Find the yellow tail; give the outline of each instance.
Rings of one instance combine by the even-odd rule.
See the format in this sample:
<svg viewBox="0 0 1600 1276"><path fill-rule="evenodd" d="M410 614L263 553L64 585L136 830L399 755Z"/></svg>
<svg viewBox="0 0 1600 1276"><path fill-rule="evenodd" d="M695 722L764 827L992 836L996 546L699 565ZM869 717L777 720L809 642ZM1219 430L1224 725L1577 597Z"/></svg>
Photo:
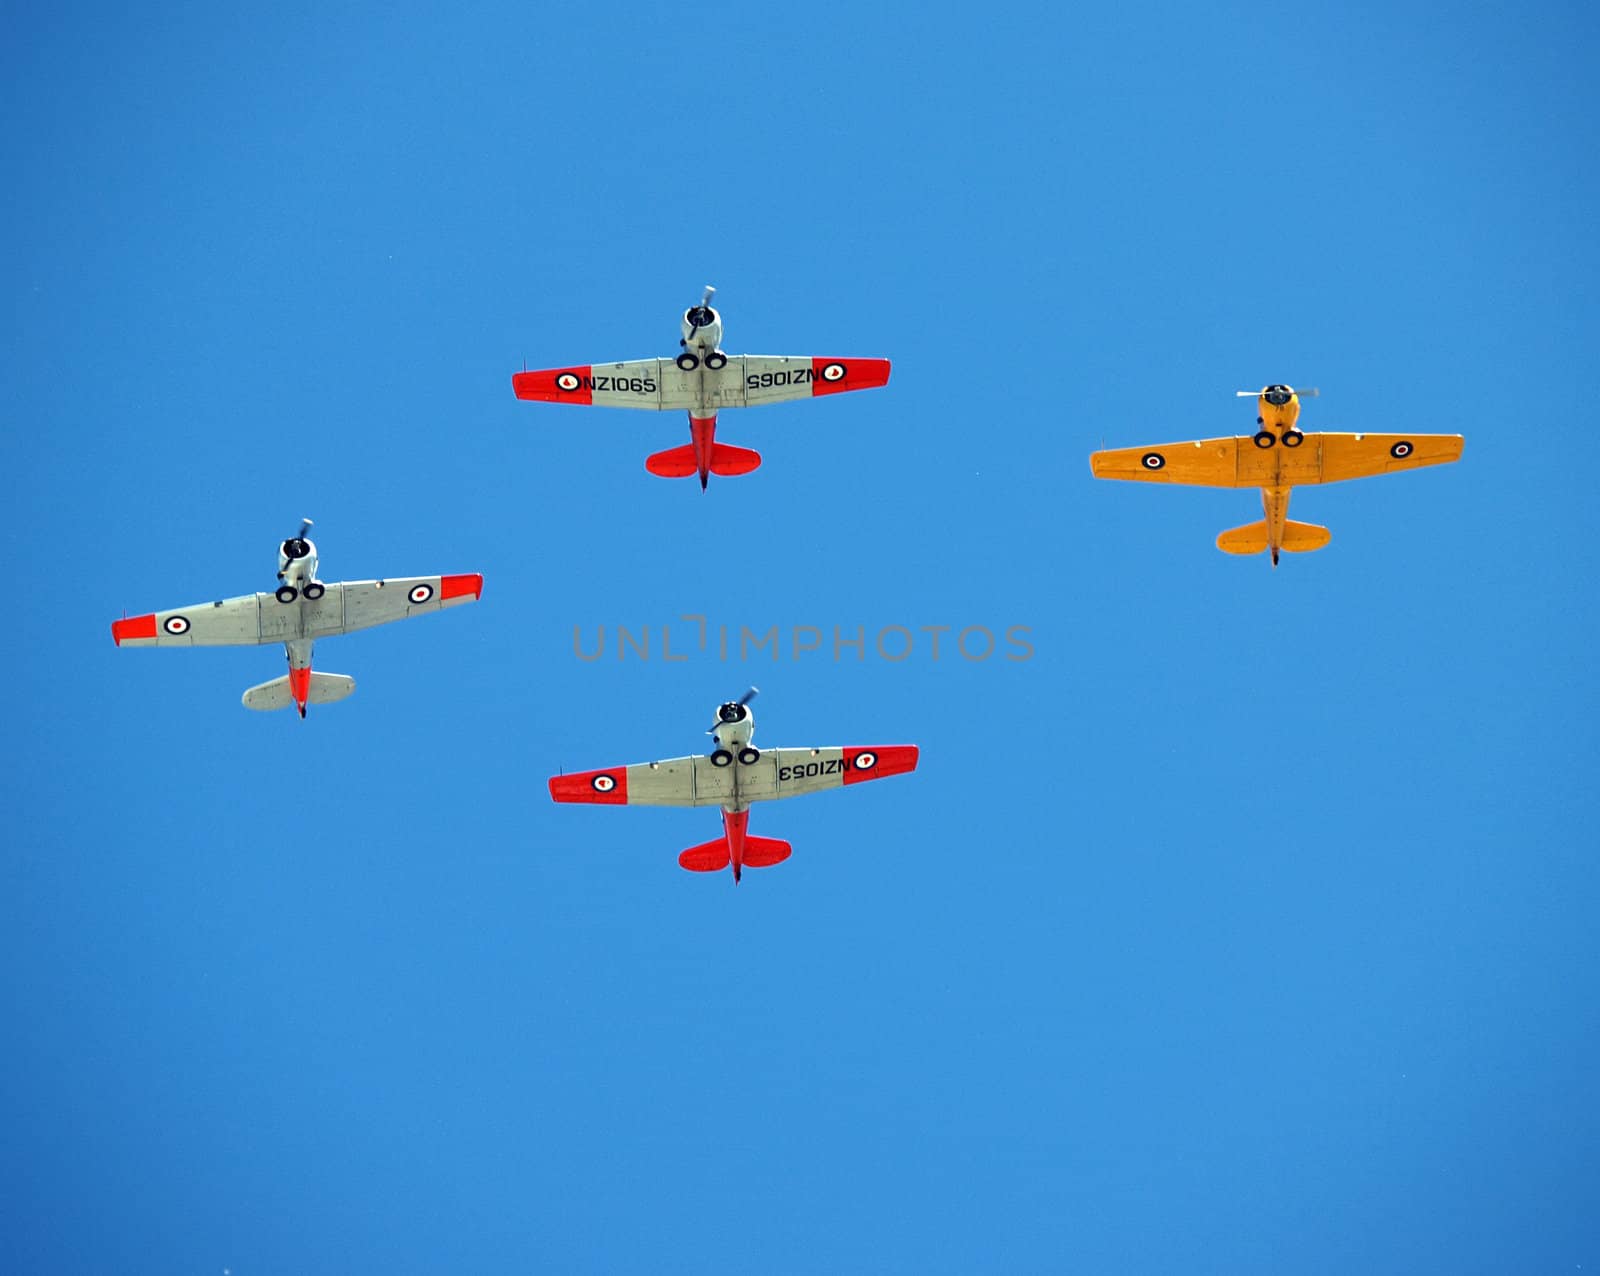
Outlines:
<svg viewBox="0 0 1600 1276"><path fill-rule="evenodd" d="M1232 554L1249 555L1262 552L1268 547L1268 534L1266 521L1262 520L1257 522L1222 532L1217 539L1217 547L1224 552Z"/></svg>
<svg viewBox="0 0 1600 1276"><path fill-rule="evenodd" d="M1282 549L1291 552L1311 552L1326 546L1331 538L1331 533L1325 526L1286 520L1282 545Z"/></svg>
<svg viewBox="0 0 1600 1276"><path fill-rule="evenodd" d="M1267 549L1269 542L1267 523L1263 520L1222 532L1217 539L1217 547L1225 553L1243 555L1257 554ZM1281 548L1290 552L1309 552L1322 548L1330 542L1331 534L1327 528L1319 525L1286 520Z"/></svg>

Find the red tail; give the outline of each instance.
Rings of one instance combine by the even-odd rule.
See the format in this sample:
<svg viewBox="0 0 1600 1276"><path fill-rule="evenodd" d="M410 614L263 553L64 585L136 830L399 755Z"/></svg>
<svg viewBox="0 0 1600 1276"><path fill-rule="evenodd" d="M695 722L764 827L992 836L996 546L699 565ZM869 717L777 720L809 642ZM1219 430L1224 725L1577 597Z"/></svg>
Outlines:
<svg viewBox="0 0 1600 1276"><path fill-rule="evenodd" d="M710 467L710 472L720 476L735 476L750 473L759 467L761 463L760 454L754 450L719 443L713 445Z"/></svg>
<svg viewBox="0 0 1600 1276"><path fill-rule="evenodd" d="M749 811L723 812L724 837L685 850L679 857L680 866L690 871L701 872L716 872L732 864L736 883L740 880L743 867L767 867L783 862L792 854L791 844L778 839L750 836L746 833Z"/></svg>
<svg viewBox="0 0 1600 1276"><path fill-rule="evenodd" d="M706 488L708 475L731 476L748 473L759 467L761 460L759 452L714 442L716 416L700 418L690 415L692 444L652 454L646 461L646 470L659 476L673 478L699 474L702 488Z"/></svg>
<svg viewBox="0 0 1600 1276"><path fill-rule="evenodd" d="M693 445L686 445L651 454L646 461L646 467L649 472L658 476L668 478L690 477L698 472L698 462Z"/></svg>
<svg viewBox="0 0 1600 1276"><path fill-rule="evenodd" d="M312 672L309 667L301 669L291 667L288 675L291 695L303 720L306 716L306 707L310 691Z"/></svg>

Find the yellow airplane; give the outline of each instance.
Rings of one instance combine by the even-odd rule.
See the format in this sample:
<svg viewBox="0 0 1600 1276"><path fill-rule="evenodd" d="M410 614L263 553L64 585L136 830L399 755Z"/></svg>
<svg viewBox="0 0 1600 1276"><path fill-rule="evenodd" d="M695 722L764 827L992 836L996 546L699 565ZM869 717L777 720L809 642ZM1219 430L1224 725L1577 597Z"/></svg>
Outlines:
<svg viewBox="0 0 1600 1276"><path fill-rule="evenodd" d="M1287 519L1290 489L1296 485L1327 483L1458 461L1464 443L1461 435L1302 433L1297 427L1301 397L1316 397L1316 389L1298 393L1291 387L1279 384L1237 394L1258 399L1257 433L1250 435L1093 452L1091 467L1096 477L1227 488L1260 487L1265 519L1220 533L1216 543L1223 552L1245 555L1269 550L1275 567L1281 551L1310 552L1327 545L1331 534L1326 527Z"/></svg>

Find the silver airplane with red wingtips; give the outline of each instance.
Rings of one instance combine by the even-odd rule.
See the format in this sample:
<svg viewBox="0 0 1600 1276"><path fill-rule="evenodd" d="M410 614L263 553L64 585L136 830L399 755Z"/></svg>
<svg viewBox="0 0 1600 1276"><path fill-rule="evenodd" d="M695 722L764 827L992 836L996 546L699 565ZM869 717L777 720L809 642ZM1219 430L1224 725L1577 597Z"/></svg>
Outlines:
<svg viewBox="0 0 1600 1276"><path fill-rule="evenodd" d="M295 705L302 719L309 704L326 704L345 698L355 690L354 680L346 675L314 672L311 666L314 641L475 601L482 595L482 574L431 576L324 584L317 577L319 562L315 545L305 537L313 523L307 518L296 534L280 543L276 592L254 594L113 621L112 630L116 645L171 647L254 645L283 641L289 665L288 675L248 689L241 698L248 709L273 710Z"/></svg>
<svg viewBox="0 0 1600 1276"><path fill-rule="evenodd" d="M754 719L749 703L758 692L753 686L741 699L720 705L710 732L714 747L710 754L562 775L548 781L555 802L612 805L721 806L724 836L681 852L678 863L689 872L714 872L731 866L736 884L744 867L769 867L790 858L790 843L746 833L751 803L797 796L911 772L919 762L917 745L758 749L753 745Z"/></svg>
<svg viewBox="0 0 1600 1276"><path fill-rule="evenodd" d="M717 415L721 409L754 406L885 386L891 373L889 359L806 356L730 355L721 351L722 318L710 304L715 289L708 286L700 303L682 313L680 353L675 357L519 372L512 377L516 397L534 401L656 410L684 409L688 414L692 443L652 454L646 461L646 470L660 477L698 476L704 491L710 474L729 476L750 473L762 463L757 451L715 442Z"/></svg>

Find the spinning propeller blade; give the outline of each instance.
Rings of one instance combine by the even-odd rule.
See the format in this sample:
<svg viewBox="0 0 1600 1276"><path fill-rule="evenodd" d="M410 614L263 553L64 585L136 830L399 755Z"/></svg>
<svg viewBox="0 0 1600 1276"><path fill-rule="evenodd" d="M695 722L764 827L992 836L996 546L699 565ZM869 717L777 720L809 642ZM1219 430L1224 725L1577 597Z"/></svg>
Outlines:
<svg viewBox="0 0 1600 1276"><path fill-rule="evenodd" d="M744 695L734 702L726 702L717 709L717 720L706 734L714 734L720 725L741 721L746 715L746 707L759 693L759 689L752 685Z"/></svg>
<svg viewBox="0 0 1600 1276"><path fill-rule="evenodd" d="M713 286L707 284L701 301L697 307L690 308L687 315L690 325L688 336L681 340L680 344L687 347L701 327L708 326L712 319L711 300L716 290Z"/></svg>

